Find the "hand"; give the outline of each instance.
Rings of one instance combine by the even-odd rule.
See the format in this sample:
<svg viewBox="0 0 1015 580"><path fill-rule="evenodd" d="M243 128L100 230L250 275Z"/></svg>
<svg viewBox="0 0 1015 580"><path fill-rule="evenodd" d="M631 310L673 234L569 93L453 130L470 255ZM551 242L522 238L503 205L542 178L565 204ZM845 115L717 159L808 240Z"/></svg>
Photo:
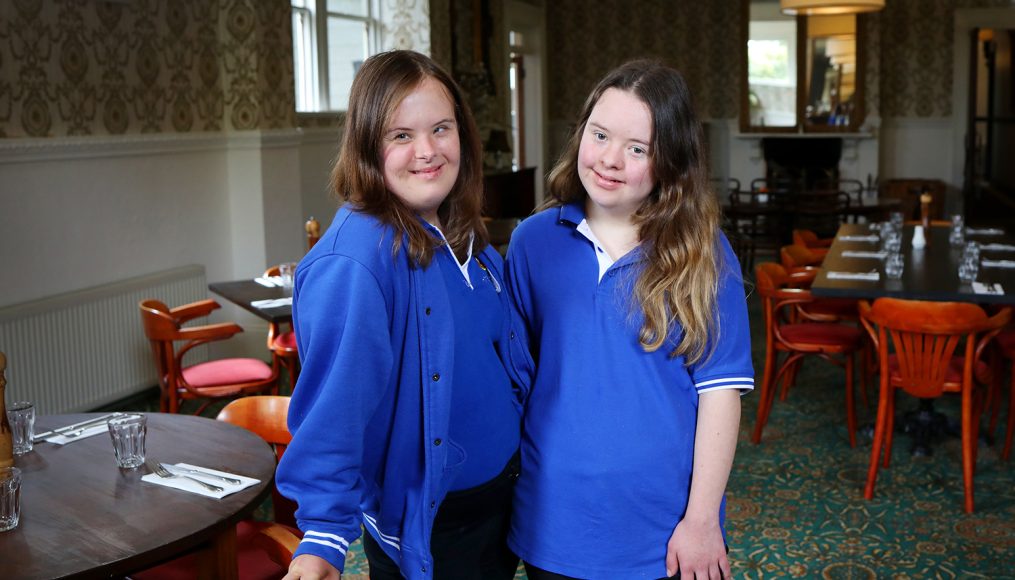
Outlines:
<svg viewBox="0 0 1015 580"><path fill-rule="evenodd" d="M341 573L325 559L309 554L303 554L293 559L289 567L288 574L281 580L341 580Z"/></svg>
<svg viewBox="0 0 1015 580"><path fill-rule="evenodd" d="M717 518L709 522L692 522L686 519L678 523L668 543L666 558L666 570L669 577L680 571L682 580L711 580L730 579L732 576L723 538Z"/></svg>

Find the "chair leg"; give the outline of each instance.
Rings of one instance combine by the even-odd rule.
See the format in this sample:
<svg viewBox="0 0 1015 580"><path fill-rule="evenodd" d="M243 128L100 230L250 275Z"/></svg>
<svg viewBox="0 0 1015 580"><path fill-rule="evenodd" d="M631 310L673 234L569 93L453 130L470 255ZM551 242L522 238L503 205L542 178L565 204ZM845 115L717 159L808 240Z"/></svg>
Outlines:
<svg viewBox="0 0 1015 580"><path fill-rule="evenodd" d="M846 383L846 404L847 424L850 446L855 448L856 444L856 419L854 389L854 357L852 353L847 353L845 361Z"/></svg>
<svg viewBox="0 0 1015 580"><path fill-rule="evenodd" d="M887 425L887 414L889 410L889 404L888 400L890 385L887 384L887 377L882 377L879 395L879 401L877 415L875 423L875 431L868 474L864 494L865 499L869 500L873 498L880 456L885 439L885 433Z"/></svg>
<svg viewBox="0 0 1015 580"><path fill-rule="evenodd" d="M752 436L752 442L756 444L760 443L762 434L771 404L769 400L774 392L773 377L778 359L778 356L773 347L769 346L766 350L766 357L758 409L755 423L755 427Z"/></svg>
<svg viewBox="0 0 1015 580"><path fill-rule="evenodd" d="M962 425L961 423L963 477L964 487L964 506L966 513L973 513L973 473L976 438L973 432L975 426L973 422L973 407L971 387L967 385L962 394Z"/></svg>
<svg viewBox="0 0 1015 580"><path fill-rule="evenodd" d="M779 400L784 401L787 399L788 391L791 386L795 385L795 381L802 363L802 358L799 358L792 366L787 368L787 371L782 379Z"/></svg>
<svg viewBox="0 0 1015 580"><path fill-rule="evenodd" d="M1009 459L1013 441L1013 434L1015 434L1015 364L1013 364L1011 384L1009 391L1009 404L1005 439L1005 443L1002 454L1002 459L1006 461Z"/></svg>
<svg viewBox="0 0 1015 580"><path fill-rule="evenodd" d="M886 468L889 467L893 447L894 427L894 423L896 408L896 397L899 395L894 387L890 387L887 401L888 409L886 416L886 427L884 451L882 467Z"/></svg>

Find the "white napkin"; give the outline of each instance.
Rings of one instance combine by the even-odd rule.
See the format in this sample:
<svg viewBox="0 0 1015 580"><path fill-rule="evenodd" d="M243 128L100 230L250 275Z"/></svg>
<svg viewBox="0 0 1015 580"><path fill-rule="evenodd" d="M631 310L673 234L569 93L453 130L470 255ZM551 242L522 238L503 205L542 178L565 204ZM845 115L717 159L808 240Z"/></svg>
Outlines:
<svg viewBox="0 0 1015 580"><path fill-rule="evenodd" d="M841 252L841 257L866 258L870 258L883 259L887 256L887 252L883 251L863 251L845 250Z"/></svg>
<svg viewBox="0 0 1015 580"><path fill-rule="evenodd" d="M251 302L251 305L256 308L262 309L273 308L290 305L292 304L292 297L285 297L283 298L274 299L256 300Z"/></svg>
<svg viewBox="0 0 1015 580"><path fill-rule="evenodd" d="M201 479L210 484L223 488L222 492L214 492L185 477L163 478L154 473L145 474L141 479L146 482L169 487L217 499L222 498L257 484L260 480L235 474L192 465L185 463L165 464L170 470L173 466L215 474L240 480L242 484L232 484L213 477L202 478L198 475L188 473L187 475Z"/></svg>
<svg viewBox="0 0 1015 580"><path fill-rule="evenodd" d="M880 273L876 271L872 272L850 272L828 271L826 274L828 279L857 280L878 281L880 278Z"/></svg>
<svg viewBox="0 0 1015 580"><path fill-rule="evenodd" d="M973 281L972 286L975 294L986 294L997 295L1004 294L1004 291L1000 283L988 284Z"/></svg>
<svg viewBox="0 0 1015 580"><path fill-rule="evenodd" d="M986 244L981 244L981 250L996 251L1015 251L1015 245L998 243L990 243Z"/></svg>
<svg viewBox="0 0 1015 580"><path fill-rule="evenodd" d="M859 242L878 242L880 239L878 235L847 235L839 236L838 239L842 241Z"/></svg>
<svg viewBox="0 0 1015 580"><path fill-rule="evenodd" d="M78 441L103 433L108 433L108 427L106 423L101 423L99 424L88 428L83 431L82 434L75 437L67 437L62 435L58 435L44 439L46 442L61 445Z"/></svg>
<svg viewBox="0 0 1015 580"><path fill-rule="evenodd" d="M268 287L283 287L281 276L272 276L270 277L258 277L254 279L255 282L263 286Z"/></svg>
<svg viewBox="0 0 1015 580"><path fill-rule="evenodd" d="M1002 235L1006 232L1002 229L996 228L972 228L966 227L966 235Z"/></svg>
<svg viewBox="0 0 1015 580"><path fill-rule="evenodd" d="M1015 260L991 260L983 259L981 262L981 266L986 267L1009 268L1015 268Z"/></svg>

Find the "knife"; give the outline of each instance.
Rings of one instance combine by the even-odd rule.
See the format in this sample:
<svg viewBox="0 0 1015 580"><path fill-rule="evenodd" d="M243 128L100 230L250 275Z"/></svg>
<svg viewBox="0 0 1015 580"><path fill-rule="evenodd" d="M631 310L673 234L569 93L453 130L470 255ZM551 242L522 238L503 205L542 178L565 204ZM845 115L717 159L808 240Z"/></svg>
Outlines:
<svg viewBox="0 0 1015 580"><path fill-rule="evenodd" d="M124 414L119 412L115 412L95 418L65 426L41 433L33 435L33 443L38 443L54 436L60 436L67 432L83 427L89 427L97 425L107 421L112 418Z"/></svg>
<svg viewBox="0 0 1015 580"><path fill-rule="evenodd" d="M218 475L201 470L185 468L174 465L163 464L171 471L203 476L212 478L230 483L236 485L240 485L244 482L238 479Z"/></svg>

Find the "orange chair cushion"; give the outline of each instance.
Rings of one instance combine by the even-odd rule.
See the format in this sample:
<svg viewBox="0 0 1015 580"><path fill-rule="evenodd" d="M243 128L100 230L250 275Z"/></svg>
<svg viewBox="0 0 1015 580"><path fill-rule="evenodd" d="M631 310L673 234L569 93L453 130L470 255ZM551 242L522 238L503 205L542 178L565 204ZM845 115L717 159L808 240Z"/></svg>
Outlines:
<svg viewBox="0 0 1015 580"><path fill-rule="evenodd" d="M863 334L861 330L855 327L841 324L827 323L799 323L781 326L781 333L784 339L792 343L808 345L838 346L848 348L859 348Z"/></svg>
<svg viewBox="0 0 1015 580"><path fill-rule="evenodd" d="M851 318L855 319L859 316L858 311L858 306L856 300L842 299L820 299L809 304L803 305L803 309L811 313L837 316L841 318Z"/></svg>
<svg viewBox="0 0 1015 580"><path fill-rule="evenodd" d="M275 337L272 343L272 348L279 350L290 350L295 352L296 348L296 340L294 332L290 331L282 333Z"/></svg>
<svg viewBox="0 0 1015 580"><path fill-rule="evenodd" d="M950 385L957 386L961 385L964 365L964 356L953 356L946 371L945 382ZM979 377L990 377L990 369L986 362L978 361L974 368L974 376ZM889 374L894 377L899 377L898 356L892 353L888 358Z"/></svg>
<svg viewBox="0 0 1015 580"><path fill-rule="evenodd" d="M271 379L272 373L271 367L261 360L250 358L228 358L197 364L186 368L182 371L183 379L189 384L197 388L213 387L223 385L232 385L241 383L254 382Z"/></svg>
<svg viewBox="0 0 1015 580"><path fill-rule="evenodd" d="M287 570L281 567L271 560L264 551L256 547L252 540L259 532L254 522L242 521L236 525L237 541L237 554L239 577L245 580L276 580L286 574ZM138 580L191 580L197 577L197 559L195 554L190 554L135 574L131 574L131 578Z"/></svg>

